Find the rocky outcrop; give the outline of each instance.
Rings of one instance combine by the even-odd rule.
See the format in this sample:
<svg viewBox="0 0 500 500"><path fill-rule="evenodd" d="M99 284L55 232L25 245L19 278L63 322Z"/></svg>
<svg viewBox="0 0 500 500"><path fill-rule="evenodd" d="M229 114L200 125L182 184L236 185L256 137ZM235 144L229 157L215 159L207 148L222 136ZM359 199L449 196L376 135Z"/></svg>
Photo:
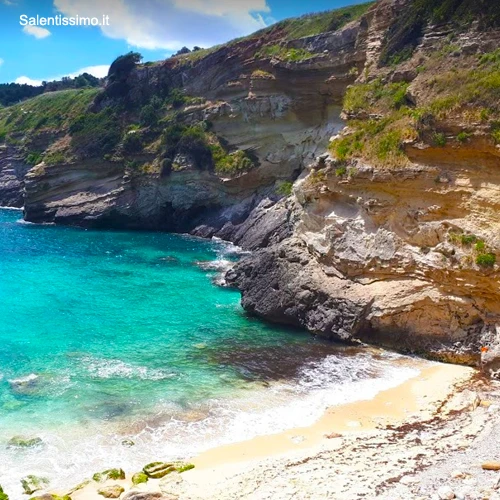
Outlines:
<svg viewBox="0 0 500 500"><path fill-rule="evenodd" d="M488 165L450 161L451 152L442 152L442 162L432 150L426 162L399 170L384 170L361 164L347 173L340 173L334 159L321 159L295 184L295 196L293 236L259 251L244 259L227 275L227 281L242 290L242 303L247 310L272 321L303 327L316 334L332 339L364 341L455 362L484 366L487 371L498 371L498 351L500 316L500 274L497 266L485 267L477 264L477 251L471 241L481 241L492 254L499 252L497 209L500 180ZM500 164L500 152L496 161Z"/></svg>
<svg viewBox="0 0 500 500"><path fill-rule="evenodd" d="M17 147L9 145L0 145L0 206L20 208L23 206L23 192L24 178L31 167L25 163L24 158Z"/></svg>

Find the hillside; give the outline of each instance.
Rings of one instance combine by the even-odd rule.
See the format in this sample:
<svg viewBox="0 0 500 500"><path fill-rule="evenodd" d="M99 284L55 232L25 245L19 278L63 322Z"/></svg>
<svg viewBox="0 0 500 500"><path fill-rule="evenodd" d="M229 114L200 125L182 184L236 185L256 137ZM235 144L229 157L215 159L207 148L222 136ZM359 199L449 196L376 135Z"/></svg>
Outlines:
<svg viewBox="0 0 500 500"><path fill-rule="evenodd" d="M269 320L294 325L329 338L374 343L460 363L480 365L493 374L500 368L499 232L500 180L500 9L495 1L450 0L437 5L429 0L380 0L375 3L284 21L244 38L210 49L198 50L156 63L141 64L139 54L129 53L113 63L105 90L90 89L55 92L0 110L0 205L23 206L26 220L96 227L118 227L178 231L230 240L254 252L227 275L229 282L242 290L245 309Z"/></svg>

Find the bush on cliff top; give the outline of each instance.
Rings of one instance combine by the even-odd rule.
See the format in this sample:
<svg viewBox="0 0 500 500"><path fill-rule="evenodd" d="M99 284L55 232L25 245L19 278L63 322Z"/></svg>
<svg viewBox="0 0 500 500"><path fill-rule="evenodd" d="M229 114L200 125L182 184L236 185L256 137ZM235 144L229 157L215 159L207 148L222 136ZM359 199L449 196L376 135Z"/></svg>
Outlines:
<svg viewBox="0 0 500 500"><path fill-rule="evenodd" d="M69 129L71 136L71 144L73 148L78 154L86 156L101 157L112 152L119 142L122 134L120 123L117 116L111 108L107 108L97 113L88 112L77 117L70 126Z"/></svg>

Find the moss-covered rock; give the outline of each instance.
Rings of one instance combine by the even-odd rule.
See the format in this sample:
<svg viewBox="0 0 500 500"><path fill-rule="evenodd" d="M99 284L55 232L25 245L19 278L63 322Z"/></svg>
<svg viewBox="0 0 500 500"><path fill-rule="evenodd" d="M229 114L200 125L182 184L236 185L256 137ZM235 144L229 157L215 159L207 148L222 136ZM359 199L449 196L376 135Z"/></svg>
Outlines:
<svg viewBox="0 0 500 500"><path fill-rule="evenodd" d="M9 499L8 495L4 492L3 488L0 485L0 500L9 500Z"/></svg>
<svg viewBox="0 0 500 500"><path fill-rule="evenodd" d="M7 446L9 448L31 448L43 445L42 439L38 437L34 437L30 438L23 436L14 436L8 441Z"/></svg>
<svg viewBox="0 0 500 500"><path fill-rule="evenodd" d="M174 463L154 462L147 465L143 468L143 472L150 478L159 479L163 477L172 472L176 471L176 467Z"/></svg>
<svg viewBox="0 0 500 500"><path fill-rule="evenodd" d="M136 485L147 482L149 478L148 477L145 472L136 472L132 477L132 482L135 486Z"/></svg>
<svg viewBox="0 0 500 500"><path fill-rule="evenodd" d="M20 480L23 488L23 489L26 494L30 495L37 491L41 490L45 488L49 485L49 480L46 478L33 475L29 475Z"/></svg>
<svg viewBox="0 0 500 500"><path fill-rule="evenodd" d="M61 496L47 493L36 497L33 497L29 500L71 500L71 497L67 495Z"/></svg>
<svg viewBox="0 0 500 500"><path fill-rule="evenodd" d="M93 476L93 480L97 482L103 482L109 479L114 480L124 480L126 476L125 477L125 473L122 469L112 468L114 469L109 469L102 472L96 473Z"/></svg>
<svg viewBox="0 0 500 500"><path fill-rule="evenodd" d="M124 492L124 488L122 486L118 485L109 485L111 486L104 487L98 490L98 494L106 498L119 498L122 493Z"/></svg>
<svg viewBox="0 0 500 500"><path fill-rule="evenodd" d="M173 472L181 473L194 468L195 467L193 464L182 462L154 462L145 466L143 470L146 475L150 478L157 479L161 478Z"/></svg>
<svg viewBox="0 0 500 500"><path fill-rule="evenodd" d="M176 464L176 468L177 472L181 473L195 468L195 465L191 463L178 463L180 464Z"/></svg>

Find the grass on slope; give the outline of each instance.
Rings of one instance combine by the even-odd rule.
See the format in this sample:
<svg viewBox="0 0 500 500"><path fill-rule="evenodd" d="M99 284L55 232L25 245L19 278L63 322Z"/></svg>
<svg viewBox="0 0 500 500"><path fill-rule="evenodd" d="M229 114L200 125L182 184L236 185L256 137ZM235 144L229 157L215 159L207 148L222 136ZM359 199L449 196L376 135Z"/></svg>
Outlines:
<svg viewBox="0 0 500 500"><path fill-rule="evenodd" d="M409 83L385 83L380 79L350 87L344 97L344 109L354 117L349 122L350 132L333 141L329 147L339 160L344 161L357 157L365 159L375 165L388 167L403 166L409 161L404 152L404 141L421 140L436 147L444 147L449 139L438 127L440 121L449 119L467 126L453 140L460 146L469 141L474 124L481 123L489 127L492 140L500 145L500 49L486 54L449 62L446 49L437 50L426 62L426 66L417 80L419 98L418 107L411 103L407 95Z"/></svg>
<svg viewBox="0 0 500 500"><path fill-rule="evenodd" d="M58 129L68 126L77 116L82 115L100 90L96 89L82 89L80 90L66 90L47 93L15 105L0 110L0 140L4 140L9 134L17 132L37 131L45 129Z"/></svg>
<svg viewBox="0 0 500 500"><path fill-rule="evenodd" d="M347 24L359 18L368 11L369 8L375 4L375 1L361 4L323 12L310 14L295 18L286 19L254 33L248 36L235 39L229 42L205 49L203 49L175 57L182 63L193 63L213 53L222 48L230 47L240 43L267 37L274 46L278 42L288 41L303 37L312 36L325 32L339 30Z"/></svg>
<svg viewBox="0 0 500 500"><path fill-rule="evenodd" d="M493 26L500 26L500 2L496 0L413 0L400 14L390 28L386 37L384 49L381 60L387 64L396 64L410 58L428 24L434 24L451 23L458 27L468 27L473 21L478 20L483 29Z"/></svg>

